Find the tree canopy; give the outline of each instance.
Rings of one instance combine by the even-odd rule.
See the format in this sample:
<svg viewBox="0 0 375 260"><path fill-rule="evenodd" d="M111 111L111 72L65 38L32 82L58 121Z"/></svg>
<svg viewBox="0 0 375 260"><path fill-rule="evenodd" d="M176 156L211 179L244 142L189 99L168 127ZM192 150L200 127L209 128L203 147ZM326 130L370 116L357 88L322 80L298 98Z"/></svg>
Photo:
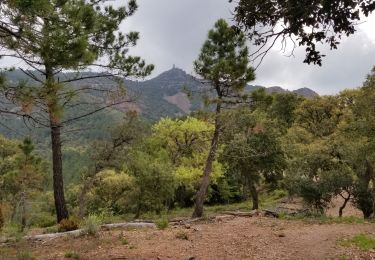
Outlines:
<svg viewBox="0 0 375 260"><path fill-rule="evenodd" d="M372 13L375 8L375 2L366 0L312 0L297 1L293 0L240 0L235 8L235 19L239 29L243 30L254 43L261 47L254 53L254 57L263 57L278 40L282 42L283 48L285 49L289 39L293 49L297 46L305 46L306 54L305 63L322 65L322 58L326 55L319 51L318 44L323 43L328 44L332 50L337 48L343 36L349 36L355 33L357 25L361 19L361 15L367 16Z"/></svg>

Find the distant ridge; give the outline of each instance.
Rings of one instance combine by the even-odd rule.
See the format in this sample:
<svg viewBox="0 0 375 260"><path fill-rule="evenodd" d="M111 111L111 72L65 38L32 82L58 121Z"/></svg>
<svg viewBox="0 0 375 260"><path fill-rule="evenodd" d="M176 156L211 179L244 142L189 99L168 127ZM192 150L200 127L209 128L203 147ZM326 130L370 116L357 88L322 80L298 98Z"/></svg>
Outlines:
<svg viewBox="0 0 375 260"><path fill-rule="evenodd" d="M137 111L147 118L153 120L157 120L163 117L170 116L168 117L182 116L203 106L201 99L197 96L191 100L186 96L184 89L188 89L196 92L201 84L196 78L177 67L173 66L172 68L159 74L155 77L145 81L125 80L125 84L129 91L139 94L139 98L135 105L116 108L122 110L133 109ZM301 88L293 91L289 91L279 86L274 86L267 88L261 86L247 85L246 90L250 92L260 88L265 88L268 93L283 93L292 92L307 98L311 98L319 95L314 91L308 88ZM84 85L109 85L114 84L114 81L104 78L80 81L75 84ZM8 73L8 78L12 83L20 80L26 80L27 78L19 69ZM64 79L78 76L70 73L61 73L59 76ZM85 77L91 74L97 74L94 72L84 72Z"/></svg>

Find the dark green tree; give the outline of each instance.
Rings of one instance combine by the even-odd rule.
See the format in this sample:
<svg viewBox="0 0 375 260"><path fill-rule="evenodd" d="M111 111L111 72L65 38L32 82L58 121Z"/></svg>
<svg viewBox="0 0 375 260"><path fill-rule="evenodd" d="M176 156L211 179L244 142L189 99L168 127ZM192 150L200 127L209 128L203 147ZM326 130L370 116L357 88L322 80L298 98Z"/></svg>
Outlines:
<svg viewBox="0 0 375 260"><path fill-rule="evenodd" d="M214 113L215 122L214 133L211 140L210 150L207 158L199 191L196 196L195 207L193 217L201 217L203 213L203 205L206 198L207 191L210 181L210 174L212 170L212 165L215 158L219 143L219 139L223 124L221 116L222 109L228 105L242 101L241 93L248 82L255 79L253 68L249 64L248 51L244 34L238 33L221 18L215 24L214 29L210 30L208 37L202 48L200 55L194 64L194 69L196 73L204 79L205 83L202 88L206 91L206 100L208 104L215 105L215 115Z"/></svg>
<svg viewBox="0 0 375 260"><path fill-rule="evenodd" d="M361 13L367 17L375 8L375 2L367 0L304 0L300 1L292 0L239 0L234 12L236 21L239 29L244 31L253 42L260 47L254 54L254 58L259 57L264 57L271 48L278 40L282 41L284 48L288 38L292 42L294 49L297 45L302 46L306 46L306 54L305 63L322 64L322 59L325 55L320 52L317 48L317 44L322 42L328 44L331 49L336 49L338 46L342 37L354 34L356 30L356 26L361 19Z"/></svg>
<svg viewBox="0 0 375 260"><path fill-rule="evenodd" d="M116 7L107 0L41 0L31 1L5 0L0 3L0 57L13 57L23 62L21 69L31 80L14 85L1 81L1 91L3 95L17 105L17 109L1 104L0 113L16 115L38 126L50 128L52 146L53 178L54 197L58 222L69 217L65 200L63 178L61 143L61 132L63 128L75 121L110 107L129 101L120 81L118 87L98 86L88 86L77 82L94 78L111 77L119 81L119 77L137 76L146 76L153 70L153 65L146 65L141 58L128 55L129 47L134 46L139 36L135 31L125 34L118 31L122 22L136 11L137 5L135 0L129 0L127 6ZM105 94L99 99L84 101L80 98L80 94L88 92ZM99 68L101 73L84 73L86 68ZM75 72L64 77L59 73L67 70ZM68 108L75 108L74 113L67 113Z"/></svg>
<svg viewBox="0 0 375 260"><path fill-rule="evenodd" d="M255 112L251 113L249 109L245 108L232 113L231 126L226 132L225 139L228 139L225 146L222 156L222 160L227 164L230 172L239 175L243 185L243 190L250 193L253 203L253 209L259 209L259 198L258 194L259 184L263 181L266 183L276 185L278 180L282 178L283 171L286 165L284 154L282 150L280 141L278 139L279 134L275 131L277 127L276 123L272 121L260 116Z"/></svg>

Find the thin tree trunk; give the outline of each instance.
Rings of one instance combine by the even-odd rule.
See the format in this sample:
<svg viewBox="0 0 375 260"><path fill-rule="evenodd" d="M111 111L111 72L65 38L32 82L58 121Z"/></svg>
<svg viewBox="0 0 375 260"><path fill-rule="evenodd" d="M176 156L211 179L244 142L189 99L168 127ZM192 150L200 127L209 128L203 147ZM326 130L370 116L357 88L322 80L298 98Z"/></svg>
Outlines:
<svg viewBox="0 0 375 260"><path fill-rule="evenodd" d="M250 183L250 185L249 186L252 199L253 205L252 209L254 210L259 209L259 203L258 192L255 185L253 184L255 183Z"/></svg>
<svg viewBox="0 0 375 260"><path fill-rule="evenodd" d="M26 226L26 195L24 190L21 195L20 205L21 217L21 232L23 232L25 230Z"/></svg>
<svg viewBox="0 0 375 260"><path fill-rule="evenodd" d="M5 220L4 222L4 217L2 211L2 205L0 202L0 231L1 231L3 227Z"/></svg>
<svg viewBox="0 0 375 260"><path fill-rule="evenodd" d="M53 173L53 182L54 196L57 219L58 222L69 217L67 209L65 200L64 187L63 175L62 166L62 156L61 133L61 125L51 125L51 131L52 151Z"/></svg>
<svg viewBox="0 0 375 260"><path fill-rule="evenodd" d="M205 199L206 199L207 191L210 181L210 175L212 171L212 165L215 158L218 146L219 137L221 129L221 125L219 121L219 116L221 109L221 105L222 104L218 103L216 109L215 127L214 134L212 139L209 153L206 162L201 183L199 191L196 195L195 208L192 217L195 218L202 217L203 213L203 207Z"/></svg>
<svg viewBox="0 0 375 260"><path fill-rule="evenodd" d="M250 193L249 187L249 183L246 177L243 178L244 180L242 187L242 199L245 201L249 199Z"/></svg>
<svg viewBox="0 0 375 260"><path fill-rule="evenodd" d="M343 204L339 209L339 217L342 217L344 208L345 208L351 197L349 193L348 197L343 197L342 195L342 198L344 198L344 202Z"/></svg>

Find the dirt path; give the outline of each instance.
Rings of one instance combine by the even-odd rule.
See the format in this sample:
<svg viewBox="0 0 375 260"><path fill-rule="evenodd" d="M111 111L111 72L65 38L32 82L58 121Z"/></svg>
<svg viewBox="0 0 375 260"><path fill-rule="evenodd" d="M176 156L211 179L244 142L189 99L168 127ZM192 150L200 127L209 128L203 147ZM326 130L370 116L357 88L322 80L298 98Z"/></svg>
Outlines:
<svg viewBox="0 0 375 260"><path fill-rule="evenodd" d="M39 242L27 245L37 259L64 259L65 253L74 251L78 253L82 259L199 259L337 259L341 256L346 256L346 259L375 259L375 252L363 252L354 248L347 248L336 245L338 239L348 238L360 233L366 233L375 235L375 224L309 224L298 221L290 221L265 218L235 218L233 219L225 219L219 222L193 225L189 228L183 227L175 228L171 227L165 230L114 231L101 233L98 237L88 237L57 239L43 243Z"/></svg>

